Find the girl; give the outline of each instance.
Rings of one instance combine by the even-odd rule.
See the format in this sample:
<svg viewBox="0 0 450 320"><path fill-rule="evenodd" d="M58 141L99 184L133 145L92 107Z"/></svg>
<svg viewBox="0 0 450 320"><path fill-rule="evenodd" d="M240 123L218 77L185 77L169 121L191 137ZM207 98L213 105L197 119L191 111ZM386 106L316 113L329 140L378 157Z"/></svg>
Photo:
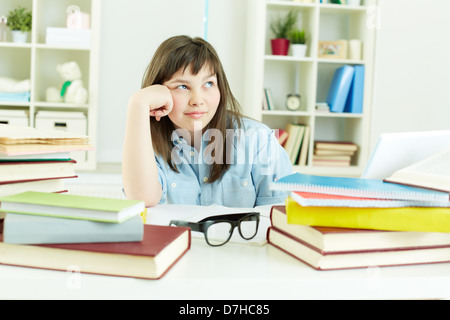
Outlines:
<svg viewBox="0 0 450 320"><path fill-rule="evenodd" d="M141 89L130 98L128 105L122 169L124 190L128 198L143 200L148 207L161 203L170 203L204 205L216 204L237 207L250 207L283 202L287 194L277 191L270 191L269 186L273 180L292 173L292 167L286 152L279 144L272 130L260 123L242 116L239 111L239 106L231 91L219 58L213 47L201 38L191 38L187 36L175 36L163 42L157 50L145 73Z"/></svg>

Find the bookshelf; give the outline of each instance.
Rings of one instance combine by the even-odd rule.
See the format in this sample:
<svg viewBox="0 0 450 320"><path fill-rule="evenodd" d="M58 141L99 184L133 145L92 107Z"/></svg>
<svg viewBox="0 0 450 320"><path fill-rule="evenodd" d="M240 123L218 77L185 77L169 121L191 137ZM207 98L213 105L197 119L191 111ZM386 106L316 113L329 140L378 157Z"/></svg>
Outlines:
<svg viewBox="0 0 450 320"><path fill-rule="evenodd" d="M376 28L371 25L376 11L377 0L362 0L359 6L320 3L320 0L312 0L308 2L282 0L274 1L249 0L247 10L249 15L247 35L246 78L245 84L247 94L243 103L243 109L245 114L266 124L273 129L285 129L288 123L301 123L310 126L308 158L306 165L294 165L294 170L301 173L345 176L359 176L362 172L370 154L369 145L371 102L375 37ZM335 112L320 112L315 109L317 103L325 101L335 70L344 65L364 65L363 113ZM305 57L295 57L289 52L287 56L273 55L270 44L271 37L270 24L275 18L285 16L290 10L297 11L297 27L306 29L308 50ZM321 140L351 142L357 144L358 150L352 158L350 166L316 166L312 163L314 142ZM362 44L361 58L349 59L348 55L343 59L319 57L319 41L335 41L343 39L349 41L357 38ZM286 108L286 96L293 93L300 93L302 105L298 111L291 111ZM270 89L274 106L273 110L262 110L263 89Z"/></svg>
<svg viewBox="0 0 450 320"><path fill-rule="evenodd" d="M40 111L55 112L54 124L68 123L72 121L74 114L83 115L84 126L66 126L84 128L81 133L88 135L92 143L95 144L96 138L98 98L98 76L100 21L100 12L101 0L1 0L0 5L0 15L8 16L9 11L21 6L32 12L32 28L26 43L12 43L11 31L7 31L7 41L0 42L0 76L20 80L30 79L30 100L26 102L12 102L0 101L0 116L3 110L10 114L13 110L26 114L27 125L36 127L36 116ZM90 45L85 46L73 45L50 45L46 43L46 31L48 27L66 28L67 8L71 5L78 5L81 11L90 14ZM87 89L88 95L87 103L82 104L47 102L45 92L48 87L61 88L64 81L56 71L56 66L70 61L76 61L80 67L82 75L83 86ZM94 150L73 155L77 162L77 168L84 170L94 170L96 166L96 154Z"/></svg>

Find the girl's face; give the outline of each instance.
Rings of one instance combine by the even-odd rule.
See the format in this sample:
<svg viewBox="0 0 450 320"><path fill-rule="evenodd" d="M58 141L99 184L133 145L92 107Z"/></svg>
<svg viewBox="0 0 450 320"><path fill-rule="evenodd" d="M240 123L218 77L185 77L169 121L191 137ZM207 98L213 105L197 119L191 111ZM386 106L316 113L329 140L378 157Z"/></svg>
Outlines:
<svg viewBox="0 0 450 320"><path fill-rule="evenodd" d="M218 107L220 99L220 92L218 87L216 75L211 73L211 69L206 66L201 69L196 75L192 74L190 65L185 70L181 69L176 72L164 85L168 87L171 92L173 100L173 108L168 116L176 128L185 129L192 133L204 129L214 116Z"/></svg>

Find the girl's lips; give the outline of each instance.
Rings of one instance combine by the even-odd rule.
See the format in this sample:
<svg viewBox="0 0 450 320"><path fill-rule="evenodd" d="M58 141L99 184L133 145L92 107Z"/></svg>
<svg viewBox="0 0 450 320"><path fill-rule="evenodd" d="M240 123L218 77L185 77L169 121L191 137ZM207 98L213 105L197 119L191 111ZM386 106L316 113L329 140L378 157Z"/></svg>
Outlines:
<svg viewBox="0 0 450 320"><path fill-rule="evenodd" d="M202 117L206 112L189 112L191 113L186 113L186 115L197 119Z"/></svg>

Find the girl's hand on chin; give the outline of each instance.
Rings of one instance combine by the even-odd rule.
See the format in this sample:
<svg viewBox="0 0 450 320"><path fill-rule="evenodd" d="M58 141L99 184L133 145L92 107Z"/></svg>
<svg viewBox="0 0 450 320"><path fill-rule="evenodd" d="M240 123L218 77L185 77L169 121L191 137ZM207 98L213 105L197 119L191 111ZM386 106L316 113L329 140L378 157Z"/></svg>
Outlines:
<svg viewBox="0 0 450 320"><path fill-rule="evenodd" d="M170 91L166 86L162 85L153 85L148 87L147 87L140 90L136 93L134 98L138 100L140 105L141 104L148 106L150 116L156 117L157 122L163 117L168 115L172 110L173 106L173 100Z"/></svg>

